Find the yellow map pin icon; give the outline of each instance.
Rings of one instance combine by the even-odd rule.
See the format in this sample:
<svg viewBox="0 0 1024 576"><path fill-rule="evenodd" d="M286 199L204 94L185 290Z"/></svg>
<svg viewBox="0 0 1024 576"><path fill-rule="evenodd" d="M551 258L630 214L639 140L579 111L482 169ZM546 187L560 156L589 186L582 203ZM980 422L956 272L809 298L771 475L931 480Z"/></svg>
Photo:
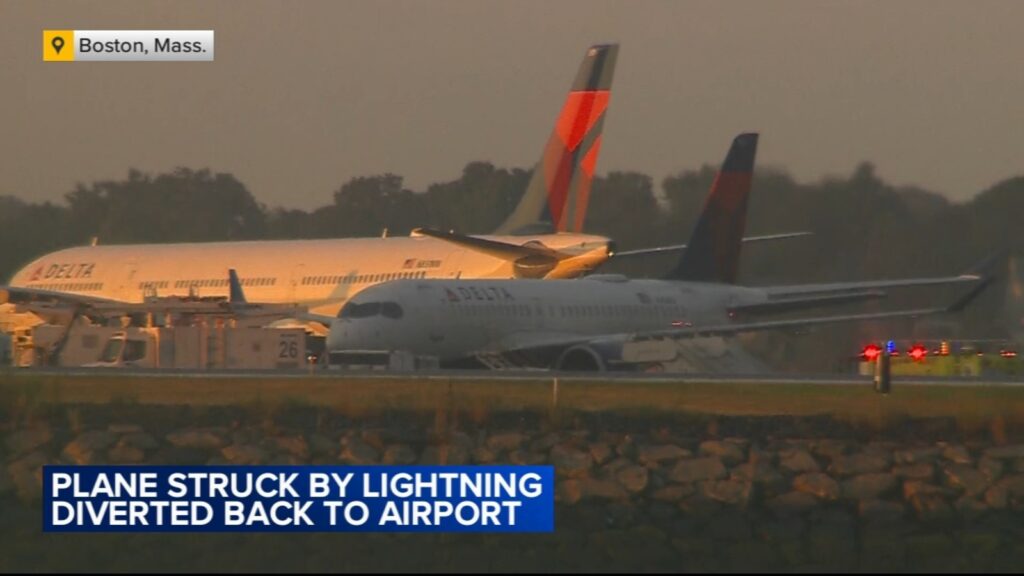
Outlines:
<svg viewBox="0 0 1024 576"><path fill-rule="evenodd" d="M74 31L70 30L43 30L43 61L73 61L75 52L74 47Z"/></svg>

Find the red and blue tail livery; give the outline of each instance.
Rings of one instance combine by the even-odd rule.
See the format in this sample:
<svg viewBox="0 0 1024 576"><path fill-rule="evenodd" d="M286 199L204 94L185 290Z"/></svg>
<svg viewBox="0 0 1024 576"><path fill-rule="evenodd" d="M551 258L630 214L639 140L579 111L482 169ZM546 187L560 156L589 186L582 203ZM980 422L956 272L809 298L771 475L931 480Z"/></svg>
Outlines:
<svg viewBox="0 0 1024 576"><path fill-rule="evenodd" d="M755 133L743 133L735 138L724 162L716 177L687 248L677 266L669 275L671 279L733 284L737 281L739 262L745 227L748 201L751 189L754 165L759 135Z"/></svg>
<svg viewBox="0 0 1024 576"><path fill-rule="evenodd" d="M588 49L577 75L525 193L517 208L497 230L495 234L524 234L556 232L582 232L594 173L600 149L602 129L610 98L610 91L619 45L593 45Z"/></svg>

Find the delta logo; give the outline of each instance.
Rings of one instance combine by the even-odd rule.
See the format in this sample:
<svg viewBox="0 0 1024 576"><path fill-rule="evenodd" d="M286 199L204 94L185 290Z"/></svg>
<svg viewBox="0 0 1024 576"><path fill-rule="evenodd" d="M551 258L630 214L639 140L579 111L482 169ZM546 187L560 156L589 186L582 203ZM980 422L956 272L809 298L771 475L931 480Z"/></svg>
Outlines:
<svg viewBox="0 0 1024 576"><path fill-rule="evenodd" d="M61 263L48 266L40 266L31 274L30 281L62 279L80 279L91 278L95 265L94 263Z"/></svg>

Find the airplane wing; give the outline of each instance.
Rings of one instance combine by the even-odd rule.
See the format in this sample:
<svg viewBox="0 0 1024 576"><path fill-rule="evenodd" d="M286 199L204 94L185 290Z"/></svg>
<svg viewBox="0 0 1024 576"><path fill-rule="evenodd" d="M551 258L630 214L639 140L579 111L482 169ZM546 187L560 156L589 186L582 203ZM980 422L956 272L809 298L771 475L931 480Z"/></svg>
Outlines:
<svg viewBox="0 0 1024 576"><path fill-rule="evenodd" d="M679 244L658 247L638 249L625 251L616 251L612 257L617 258L679 252L687 248L687 244ZM742 238L742 243L750 243L781 240L809 236L813 235L813 232L805 231L800 232L784 233L770 235L752 236Z"/></svg>
<svg viewBox="0 0 1024 576"><path fill-rule="evenodd" d="M684 326L637 332L583 336L549 334L537 341L524 338L516 351L528 351L532 349L551 348L566 348L577 345L599 343L613 341L626 341L643 338L660 338L683 339L712 336L729 336L744 333L775 330L781 330L834 323L903 318L914 318L932 315L955 313L962 311L984 291L995 278L987 277L971 290L948 306L870 313L836 315L799 318L770 321L725 323L716 325L698 326Z"/></svg>
<svg viewBox="0 0 1024 576"><path fill-rule="evenodd" d="M763 288L767 293L770 301L783 301L859 292L874 291L892 288L926 286L947 285L978 282L982 277L975 274L962 274L957 276L892 280L864 281L767 287Z"/></svg>
<svg viewBox="0 0 1024 576"><path fill-rule="evenodd" d="M9 303L15 304L44 303L70 305L77 306L81 305L104 304L116 303L116 300L63 292L53 291L34 288L0 285L0 304Z"/></svg>
<svg viewBox="0 0 1024 576"><path fill-rule="evenodd" d="M457 245L484 253L497 258L508 260L516 260L526 257L540 257L560 260L570 256L538 244L528 244L521 245L496 241L458 233L453 231L446 232L427 228L417 228L412 232L426 236L450 242Z"/></svg>

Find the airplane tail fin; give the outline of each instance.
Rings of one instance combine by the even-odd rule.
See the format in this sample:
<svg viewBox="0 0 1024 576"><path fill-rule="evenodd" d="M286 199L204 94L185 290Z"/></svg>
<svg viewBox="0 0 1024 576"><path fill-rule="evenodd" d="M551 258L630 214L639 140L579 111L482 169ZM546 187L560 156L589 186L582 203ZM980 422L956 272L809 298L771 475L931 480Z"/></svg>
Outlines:
<svg viewBox="0 0 1024 576"><path fill-rule="evenodd" d="M686 250L676 267L667 276L671 279L734 284L737 279L739 262L758 139L758 133L744 133L736 137L720 170L717 174Z"/></svg>
<svg viewBox="0 0 1024 576"><path fill-rule="evenodd" d="M246 299L240 281L235 269L229 269L229 302L232 304L246 304Z"/></svg>
<svg viewBox="0 0 1024 576"><path fill-rule="evenodd" d="M550 137L536 166L525 193L515 210L495 232L495 234L522 234L559 232L563 231L580 232L583 226L594 172L601 144L601 137L604 119L609 102L611 85L618 52L618 44L594 45L588 49Z"/></svg>

